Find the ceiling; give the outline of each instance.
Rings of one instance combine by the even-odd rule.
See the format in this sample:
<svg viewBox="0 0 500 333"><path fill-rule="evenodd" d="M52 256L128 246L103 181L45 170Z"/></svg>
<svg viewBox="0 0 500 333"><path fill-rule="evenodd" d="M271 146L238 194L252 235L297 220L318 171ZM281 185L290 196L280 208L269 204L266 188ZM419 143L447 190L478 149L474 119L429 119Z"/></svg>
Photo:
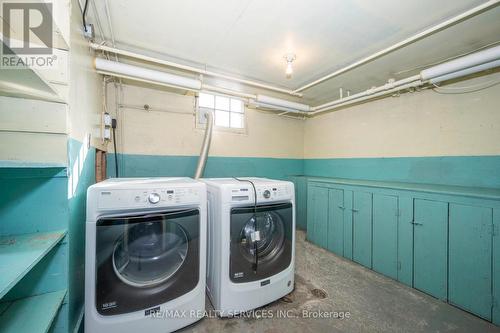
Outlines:
<svg viewBox="0 0 500 333"><path fill-rule="evenodd" d="M110 24L113 30L116 46L170 60L258 81L290 89L294 89L400 41L427 28L485 2L480 0L440 0L437 5L436 0L408 0L404 1L388 0L290 0L286 1L256 0L194 0L172 1L157 0L141 1L132 0L108 1L110 21L106 15L105 0L93 0L88 20L96 24L98 18L106 40L111 41ZM304 101L316 105L338 97L340 87L356 92L385 83L390 77L401 78L418 72L418 68L498 42L500 38L500 5L487 11L353 70L304 91ZM293 78L287 79L284 72L286 63L283 57L288 53L296 54Z"/></svg>

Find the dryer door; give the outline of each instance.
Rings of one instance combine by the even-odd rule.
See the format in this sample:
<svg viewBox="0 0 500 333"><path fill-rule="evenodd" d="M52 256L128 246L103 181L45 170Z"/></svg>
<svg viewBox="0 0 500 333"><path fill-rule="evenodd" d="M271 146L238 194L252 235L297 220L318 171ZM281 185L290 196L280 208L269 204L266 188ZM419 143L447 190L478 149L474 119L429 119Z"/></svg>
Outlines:
<svg viewBox="0 0 500 333"><path fill-rule="evenodd" d="M104 217L98 220L97 225L96 248L96 307L98 312L103 315L113 315L148 309L183 295L196 287L199 279L199 209L189 209L132 216Z"/></svg>
<svg viewBox="0 0 500 333"><path fill-rule="evenodd" d="M293 212L291 203L258 206L255 211L254 206L231 208L231 218L230 273L230 280L237 283L254 281L264 279L280 272L291 265L293 233Z"/></svg>

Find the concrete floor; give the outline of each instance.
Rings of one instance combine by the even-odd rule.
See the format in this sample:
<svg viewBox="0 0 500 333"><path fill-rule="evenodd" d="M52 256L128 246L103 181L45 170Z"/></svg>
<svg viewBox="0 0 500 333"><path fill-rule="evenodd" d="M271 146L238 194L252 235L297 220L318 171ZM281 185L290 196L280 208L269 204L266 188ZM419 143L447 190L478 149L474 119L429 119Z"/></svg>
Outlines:
<svg viewBox="0 0 500 333"><path fill-rule="evenodd" d="M287 297L261 308L262 314L274 313L274 318L255 317L226 319L206 318L182 330L182 332L255 332L269 333L282 332L439 332L500 332L500 328L470 314L408 287L317 247L306 241L304 232L299 231L297 235L296 252L296 284L294 292ZM338 312L350 313L349 318L340 319L330 318L315 319L302 317L303 310L307 311ZM277 318L280 309L289 314L291 318ZM207 310L213 309L207 299Z"/></svg>

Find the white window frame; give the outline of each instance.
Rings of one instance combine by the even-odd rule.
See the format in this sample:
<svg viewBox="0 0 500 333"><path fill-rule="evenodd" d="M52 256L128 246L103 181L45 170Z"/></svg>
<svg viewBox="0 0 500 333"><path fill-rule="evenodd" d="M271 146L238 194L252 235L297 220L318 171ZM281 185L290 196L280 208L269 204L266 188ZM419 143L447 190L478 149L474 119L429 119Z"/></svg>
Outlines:
<svg viewBox="0 0 500 333"><path fill-rule="evenodd" d="M243 99L232 96L210 92L206 92L202 91L201 93L212 95L215 97L218 96L222 97L229 98L229 103L231 103L231 100L239 100L242 104L242 108L243 112L239 113L239 112L224 110L219 110L231 113L238 113L242 115L243 119L243 128L238 128L222 126L217 126L215 123L215 115L216 107L212 108L207 108L199 106L199 94L197 94L196 99L196 128L201 129L206 128L206 121L203 115L203 109L208 109L212 111L214 116L214 130L239 134L247 134L247 111L245 103Z"/></svg>

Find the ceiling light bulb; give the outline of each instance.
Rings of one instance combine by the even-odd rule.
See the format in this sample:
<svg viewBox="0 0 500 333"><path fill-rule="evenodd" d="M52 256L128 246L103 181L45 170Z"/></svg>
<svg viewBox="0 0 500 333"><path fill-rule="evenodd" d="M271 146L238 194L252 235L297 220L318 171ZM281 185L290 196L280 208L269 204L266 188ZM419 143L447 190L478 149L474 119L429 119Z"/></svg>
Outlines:
<svg viewBox="0 0 500 333"><path fill-rule="evenodd" d="M284 56L284 57L287 63L286 69L285 73L287 78L291 78L291 77L293 73L293 68L292 64L293 62L296 58L295 54L288 54Z"/></svg>
<svg viewBox="0 0 500 333"><path fill-rule="evenodd" d="M287 63L285 74L286 72L287 77L291 77L292 73L293 75L293 70L292 63L290 62Z"/></svg>

